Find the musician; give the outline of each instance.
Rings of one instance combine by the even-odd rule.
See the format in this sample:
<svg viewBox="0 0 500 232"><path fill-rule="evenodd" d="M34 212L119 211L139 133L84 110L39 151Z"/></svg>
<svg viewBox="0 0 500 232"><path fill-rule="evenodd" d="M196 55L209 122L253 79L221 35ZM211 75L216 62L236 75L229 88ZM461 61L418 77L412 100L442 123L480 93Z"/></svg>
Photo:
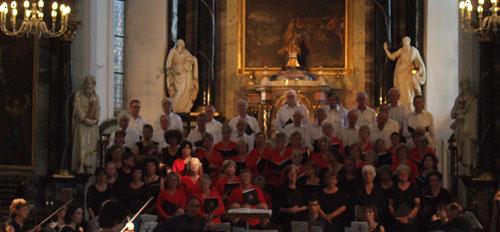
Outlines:
<svg viewBox="0 0 500 232"><path fill-rule="evenodd" d="M274 144L274 148L268 155L265 159L265 164L263 175L267 177L269 187L274 188L278 188L282 184L284 180L281 174L282 169L276 168L276 166L280 167L288 162L289 162L291 153L292 153L293 149L287 147L287 139L286 134L280 132L275 135Z"/></svg>
<svg viewBox="0 0 500 232"><path fill-rule="evenodd" d="M186 209L186 213L182 215L175 216L169 221L167 223L161 224L154 231L161 232L175 232L204 231L207 226L207 220L200 215L200 209L202 206L202 204L198 198L193 196L187 200Z"/></svg>
<svg viewBox="0 0 500 232"><path fill-rule="evenodd" d="M394 220L392 227L395 231L400 231L411 232L416 231L416 227L414 224L414 220L417 216L420 208L421 202L417 188L410 182L411 168L405 164L401 164L396 168L396 172L398 179L398 183L392 189L392 191L389 197L389 211Z"/></svg>
<svg viewBox="0 0 500 232"><path fill-rule="evenodd" d="M181 153L182 155L174 161L172 167L172 171L179 174L181 176L185 174L184 171L186 167L187 164L192 157L194 151L193 149L193 145L188 141L183 141L180 146Z"/></svg>
<svg viewBox="0 0 500 232"><path fill-rule="evenodd" d="M193 157L191 158L190 158L186 166L186 170L185 175L181 177L181 187L185 193L187 197L192 196L196 194L201 192L199 185L200 176L203 174L203 169L202 164L198 158L194 157Z"/></svg>
<svg viewBox="0 0 500 232"><path fill-rule="evenodd" d="M376 176L376 171L374 166L370 165L367 165L362 168L362 174L364 182L362 190L360 189L355 197L355 204L361 207L369 204L375 207L376 212L383 213L386 209L386 202L385 197L383 192L379 186L375 185L374 181ZM361 214L357 216L362 216ZM358 218L361 219L363 218Z"/></svg>
<svg viewBox="0 0 500 232"><path fill-rule="evenodd" d="M284 175L286 180L281 189L281 193L279 199L277 199L277 206L276 208L280 210L277 214L277 220L283 227L287 231L291 231L291 221L302 221L306 219L306 214L307 208L303 191L299 187L297 183L298 175L298 167L292 164L284 168Z"/></svg>
<svg viewBox="0 0 500 232"><path fill-rule="evenodd" d="M98 219L99 227L101 228L100 232L120 232L124 226L126 222L126 218L129 212L126 206L118 201L114 200L109 200L105 202L100 210L101 214L100 214Z"/></svg>
<svg viewBox="0 0 500 232"><path fill-rule="evenodd" d="M435 223L437 219L436 216L438 213L438 207L447 205L452 202L453 202L453 198L447 189L443 188L442 183L442 174L436 171L433 171L428 176L428 185L430 188L425 191L422 195L422 205L421 210L419 213L419 225L423 225L420 231L428 231L437 230L439 227L439 223Z"/></svg>
<svg viewBox="0 0 500 232"><path fill-rule="evenodd" d="M258 132L257 134L256 132L254 148L248 155L248 163L246 163L247 167L247 168L251 170L253 175L256 176L260 174L263 170L264 165L259 165L264 163L265 162L260 162L272 152L272 150L271 146L269 146L267 139L266 134L262 132Z"/></svg>
<svg viewBox="0 0 500 232"><path fill-rule="evenodd" d="M68 209L68 208L69 207L65 206L55 215L55 219L52 222L47 225L47 231L52 232L58 232L65 223L65 216Z"/></svg>
<svg viewBox="0 0 500 232"><path fill-rule="evenodd" d="M165 189L161 190L156 202L156 208L160 221L166 221L175 215L183 214L184 212L183 208L186 202L186 197L184 192L178 188L180 182L179 177L176 173L170 172L172 173L167 174L166 179Z"/></svg>
<svg viewBox="0 0 500 232"><path fill-rule="evenodd" d="M65 223L58 232L82 232L86 231L87 224L83 221L83 208L81 205L77 204L73 204L69 206L64 218Z"/></svg>
<svg viewBox="0 0 500 232"><path fill-rule="evenodd" d="M380 222L378 218L377 208L376 206L372 204L369 204L364 207L364 218L367 223L368 223L369 227L369 232L385 232L385 228L380 224Z"/></svg>
<svg viewBox="0 0 500 232"><path fill-rule="evenodd" d="M153 130L153 126L149 124L145 124L141 129L142 133L142 139L138 142L135 144L138 149L138 154L143 157L145 157L148 155L147 152L149 147L156 147L156 149L159 145L159 142L153 140L153 135L154 131Z"/></svg>
<svg viewBox="0 0 500 232"><path fill-rule="evenodd" d="M226 160L236 155L237 144L231 140L232 130L231 126L227 125L229 124L224 124L221 129L222 136L222 140L218 143L214 145L214 149L220 152L225 160Z"/></svg>
<svg viewBox="0 0 500 232"><path fill-rule="evenodd" d="M308 197L308 202L307 206L308 212L308 219L309 227L312 228L321 228L324 232L328 223L321 215L321 207L320 202L317 195L312 195Z"/></svg>
<svg viewBox="0 0 500 232"><path fill-rule="evenodd" d="M25 223L28 217L30 211L28 202L25 199L21 198L15 198L11 203L9 209L10 219L6 222L5 231L8 232L30 232L39 231L40 229L41 228L37 228L29 230L27 229L30 229L26 227Z"/></svg>
<svg viewBox="0 0 500 232"><path fill-rule="evenodd" d="M232 186L239 186L240 180L240 179L236 174L235 176L236 170L236 163L232 160L225 160L223 163L222 169L223 175L217 180L216 184L216 188L219 193L219 194L225 198L229 197L229 193L230 194L232 189L230 187L231 184L235 184Z"/></svg>
<svg viewBox="0 0 500 232"><path fill-rule="evenodd" d="M144 166L145 164L145 168L144 181L145 187L148 193L148 197L154 196L155 198L158 196L160 189L160 185L161 179L159 175L158 176L159 168L159 164L158 160L154 157L150 157L145 160Z"/></svg>
<svg viewBox="0 0 500 232"><path fill-rule="evenodd" d="M338 174L334 171L330 170L325 174L324 181L326 186L320 194L319 198L320 200L320 204L322 207L320 213L323 218L328 222L327 231L342 231L346 223L347 196L344 190L338 187L337 188L338 178Z"/></svg>
<svg viewBox="0 0 500 232"><path fill-rule="evenodd" d="M164 138L167 144L166 147L162 148L162 163L164 163L168 168L172 168L174 161L182 156L182 150L179 145L182 141L182 132L179 130L176 129L172 130L167 130L164 134Z"/></svg>
<svg viewBox="0 0 500 232"><path fill-rule="evenodd" d="M132 173L132 180L130 184L125 187L124 191L121 195L121 201L128 206L131 212L137 212L147 200L148 194L145 184L142 180L143 174L143 168L139 166L134 166Z"/></svg>
<svg viewBox="0 0 500 232"><path fill-rule="evenodd" d="M205 167L203 171L208 174L214 177L220 174L223 162L223 158L220 152L214 149L213 145L214 141L214 136L209 133L205 133L202 138L202 144L203 146L196 151L197 156Z"/></svg>
<svg viewBox="0 0 500 232"><path fill-rule="evenodd" d="M102 203L107 200L111 199L113 197L112 193L109 188L106 181L106 173L103 167L98 167L95 172L95 180L96 180L95 184L90 187L87 192L87 208L91 219L99 215Z"/></svg>
<svg viewBox="0 0 500 232"><path fill-rule="evenodd" d="M221 195L215 189L211 189L211 179L209 175L204 174L200 177L199 186L201 191L194 195L199 199L201 203L202 207L200 207L200 212L206 220L211 222L217 224L221 223L221 217L225 210ZM217 207L212 207L205 204L215 204ZM216 201L216 203L210 201Z"/></svg>
<svg viewBox="0 0 500 232"><path fill-rule="evenodd" d="M236 202L241 206L245 208L256 208L267 209L267 204L263 192L260 188L252 184L252 173L247 169L243 169L240 174L240 181L241 179L240 187L233 189L231 193L229 198L229 202L232 203ZM246 202L242 193L248 190L254 190L256 191L257 199L256 198L257 204L252 205L251 202Z"/></svg>
<svg viewBox="0 0 500 232"><path fill-rule="evenodd" d="M241 100L237 102L238 115L234 117L229 121L229 125L232 129L232 131L236 131L237 129L237 124L239 120L241 120L245 121L245 130L244 128L245 133L253 138L255 135L255 133L260 132L260 130L257 119L255 117L248 115L248 102L243 100Z"/></svg>

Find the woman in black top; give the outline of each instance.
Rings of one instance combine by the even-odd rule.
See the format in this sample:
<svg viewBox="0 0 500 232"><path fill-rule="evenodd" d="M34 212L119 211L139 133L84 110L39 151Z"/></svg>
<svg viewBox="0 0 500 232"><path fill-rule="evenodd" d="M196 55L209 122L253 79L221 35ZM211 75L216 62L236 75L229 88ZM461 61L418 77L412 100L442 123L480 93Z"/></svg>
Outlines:
<svg viewBox="0 0 500 232"><path fill-rule="evenodd" d="M363 210L364 212L364 221L366 221L368 223L369 227L369 232L385 232L385 228L381 225L378 219L377 207L376 206L371 204L366 204L368 205L365 205Z"/></svg>
<svg viewBox="0 0 500 232"><path fill-rule="evenodd" d="M30 211L28 203L25 199L21 198L15 198L11 203L9 208L10 218L6 223L5 227L5 231L8 232L25 232L29 230L28 226L24 225L28 217Z"/></svg>
<svg viewBox="0 0 500 232"><path fill-rule="evenodd" d="M182 140L182 133L180 130L175 129L171 130L167 130L164 135L165 140L169 146L162 148L162 161L169 170L172 166L174 161L182 156L182 152L179 146Z"/></svg>
<svg viewBox="0 0 500 232"><path fill-rule="evenodd" d="M438 161L435 155L431 153L426 155L422 158L422 163L419 164L419 171L420 175L416 178L416 183L419 188L423 191L428 191L429 189L428 182L428 178L430 174L436 171L437 171L437 165Z"/></svg>
<svg viewBox="0 0 500 232"><path fill-rule="evenodd" d="M302 221L306 219L306 214L307 208L306 203L304 199L303 191L298 187L297 182L298 174L298 170L297 166L293 165L288 165L284 170L284 174L286 178L286 182L284 184L281 188L282 192L279 199L277 199L277 207L274 208L280 209L278 213L277 218L279 222L286 231L291 231L291 221Z"/></svg>
<svg viewBox="0 0 500 232"><path fill-rule="evenodd" d="M133 168L132 175L132 180L125 190L122 196L122 202L127 205L131 213L136 213L142 206L146 202L148 194L144 183L142 180L142 167L137 167L137 166Z"/></svg>
<svg viewBox="0 0 500 232"><path fill-rule="evenodd" d="M64 219L65 223L63 227L61 228L59 232L82 232L86 231L83 226L83 209L80 205L76 204L74 204L69 206Z"/></svg>
<svg viewBox="0 0 500 232"><path fill-rule="evenodd" d="M108 187L106 180L106 173L103 167L98 167L95 172L95 177L96 181L94 185L90 186L87 192L87 206L89 214L91 219L99 215L100 209L103 202L112 198L112 194Z"/></svg>
<svg viewBox="0 0 500 232"><path fill-rule="evenodd" d="M145 160L145 168L144 183L148 193L148 198L152 196L156 198L158 195L160 191L160 183L161 179L159 175L158 174L159 170L159 166L158 161L155 157L150 157Z"/></svg>
<svg viewBox="0 0 500 232"><path fill-rule="evenodd" d="M409 180L411 169L405 164L400 164L396 169L396 173L398 178L398 182L392 189L389 199L389 211L394 221L391 227L391 231L399 231L412 232L417 230L417 226L415 222L420 206L420 200L419 193L416 187Z"/></svg>
<svg viewBox="0 0 500 232"><path fill-rule="evenodd" d="M139 157L142 159L139 161L143 161L149 154L148 153L150 147L158 147L159 143L155 141L152 140L153 136L153 127L149 124L145 124L143 127L142 140L136 143L136 145L138 149Z"/></svg>
<svg viewBox="0 0 500 232"><path fill-rule="evenodd" d="M320 214L325 220L329 222L327 226L327 231L343 231L346 224L345 215L346 217L347 202L347 198L346 194L343 189L337 187L338 177L337 172L330 170L325 175L325 182L326 186L320 194L320 201L321 209Z"/></svg>
<svg viewBox="0 0 500 232"><path fill-rule="evenodd" d="M418 229L421 231L428 231L437 230L441 224L432 218L439 214L437 213L438 207L447 205L453 201L453 197L451 195L447 190L442 187L442 175L438 172L433 172L428 175L428 181L429 189L423 193L422 200L422 205L421 209L419 213L419 225L422 226Z"/></svg>
<svg viewBox="0 0 500 232"><path fill-rule="evenodd" d="M376 171L374 166L370 165L365 165L362 169L362 174L364 181L363 187L358 190L358 194L355 198L355 204L360 207L370 204L376 206L376 212L384 212L386 208L386 202L383 191L381 190L379 186L375 185L374 182L376 175ZM358 220L362 220L364 215L356 215Z"/></svg>
<svg viewBox="0 0 500 232"><path fill-rule="evenodd" d="M317 197L324 187L319 176L320 176L320 172L318 168L311 162L309 162L305 164L305 175L302 176L298 181L300 187L304 192L304 196L313 196L313 195Z"/></svg>

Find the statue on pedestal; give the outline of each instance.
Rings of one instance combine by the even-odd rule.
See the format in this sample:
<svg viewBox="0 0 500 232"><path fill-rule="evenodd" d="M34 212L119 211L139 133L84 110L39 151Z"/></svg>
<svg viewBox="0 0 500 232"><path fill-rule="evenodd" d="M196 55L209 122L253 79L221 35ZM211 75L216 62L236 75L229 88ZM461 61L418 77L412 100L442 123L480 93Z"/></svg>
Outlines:
<svg viewBox="0 0 500 232"><path fill-rule="evenodd" d="M469 80L464 80L460 82L460 92L456 99L451 112L451 117L455 120L451 126L454 131L455 138L457 143L458 159L462 166L460 175L471 175L473 170L478 167L479 163L478 150L477 121L478 109L477 96L472 93Z"/></svg>
<svg viewBox="0 0 500 232"><path fill-rule="evenodd" d="M403 46L399 49L392 53L389 51L387 43L383 43L384 50L388 58L392 60L397 60L396 66L394 72L394 78L393 85L401 92L400 103L409 110L411 109L412 102L414 95L422 95L422 93L420 85L426 84L426 69L423 61L417 48L410 46L411 39L405 36L402 40Z"/></svg>
<svg viewBox="0 0 500 232"><path fill-rule="evenodd" d="M174 106L174 112L190 112L190 111L197 96L199 88L198 81L198 63L196 57L191 54L185 47L185 42L180 38L176 43L175 47L170 50L168 54L166 63L167 73L167 85L169 96L173 98Z"/></svg>
<svg viewBox="0 0 500 232"><path fill-rule="evenodd" d="M84 81L80 88L75 94L74 100L73 121L73 150L72 169L78 173L86 173L91 174L95 171L97 164L96 156L97 150L97 143L99 136L98 122L100 115L99 98L95 92L96 81L94 76L89 75L85 77Z"/></svg>

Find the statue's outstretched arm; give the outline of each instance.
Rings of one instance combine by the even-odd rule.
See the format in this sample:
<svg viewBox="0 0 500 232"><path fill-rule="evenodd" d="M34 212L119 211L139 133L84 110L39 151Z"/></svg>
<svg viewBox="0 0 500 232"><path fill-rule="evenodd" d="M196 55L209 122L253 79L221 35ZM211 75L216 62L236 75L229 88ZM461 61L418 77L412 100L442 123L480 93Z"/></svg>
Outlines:
<svg viewBox="0 0 500 232"><path fill-rule="evenodd" d="M392 60L396 60L400 55L401 53L401 49L398 49L396 52L392 53L389 51L388 46L386 41L383 45L383 47L387 57Z"/></svg>

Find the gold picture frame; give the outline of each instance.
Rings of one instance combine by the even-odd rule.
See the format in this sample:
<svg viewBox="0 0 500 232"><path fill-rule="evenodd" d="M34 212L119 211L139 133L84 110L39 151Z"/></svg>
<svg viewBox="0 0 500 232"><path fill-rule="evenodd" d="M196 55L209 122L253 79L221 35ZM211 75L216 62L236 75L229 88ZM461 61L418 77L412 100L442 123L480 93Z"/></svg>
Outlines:
<svg viewBox="0 0 500 232"><path fill-rule="evenodd" d="M238 22L237 63L237 75L240 76L250 75L259 76L265 76L280 71L282 67L248 67L246 64L246 37L246 22L247 4L247 0L238 0ZM350 29L349 21L351 16L350 13L350 7L349 0L344 0L344 15L345 19L344 32L344 55L343 53L344 61L344 66L341 68L334 68L318 66L307 68L307 71L318 76L334 76L340 75L344 76L348 75L352 75L352 65L349 54L351 41L349 37Z"/></svg>

